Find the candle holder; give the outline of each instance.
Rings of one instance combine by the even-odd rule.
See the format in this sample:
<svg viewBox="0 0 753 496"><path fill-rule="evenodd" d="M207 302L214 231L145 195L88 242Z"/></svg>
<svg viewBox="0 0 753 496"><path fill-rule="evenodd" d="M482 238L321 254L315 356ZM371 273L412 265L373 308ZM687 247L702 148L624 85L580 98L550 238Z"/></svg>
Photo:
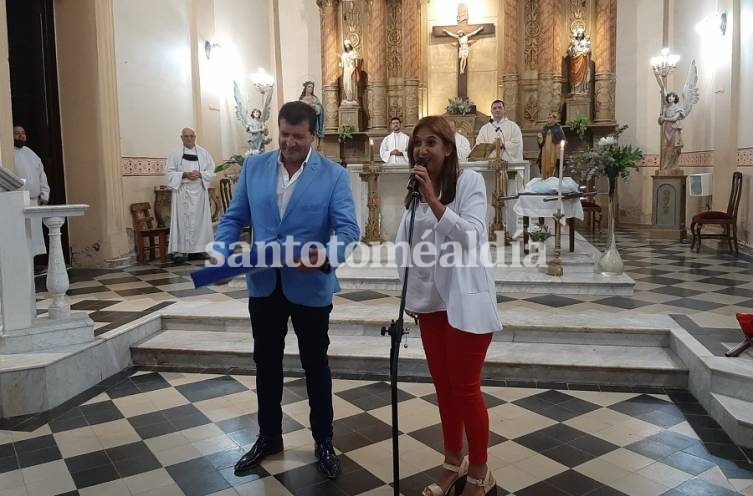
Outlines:
<svg viewBox="0 0 753 496"><path fill-rule="evenodd" d="M359 173L361 180L367 183L367 200L368 216L364 235L361 240L365 243L383 243L384 239L381 235L381 224L380 220L381 216L380 207L381 201L378 189L378 179L382 169L381 164L374 163L372 158L368 164L363 167L362 172Z"/></svg>
<svg viewBox="0 0 753 496"><path fill-rule="evenodd" d="M559 207L553 216L555 221L555 231L554 236L555 238L554 255L553 259L547 265L546 273L551 276L556 276L560 277L563 276L563 269L561 259L561 220L565 215Z"/></svg>
<svg viewBox="0 0 753 496"><path fill-rule="evenodd" d="M501 159L500 153L501 143L499 137L495 141L496 152L494 158L490 159L489 164L490 168L493 172L495 179L495 187L493 195L492 204L494 211L494 219L490 227L490 233L494 233L495 237L497 232L504 231L504 245L510 245L512 239L508 231L503 214L505 206L505 202L504 198L507 194L508 185L507 162Z"/></svg>

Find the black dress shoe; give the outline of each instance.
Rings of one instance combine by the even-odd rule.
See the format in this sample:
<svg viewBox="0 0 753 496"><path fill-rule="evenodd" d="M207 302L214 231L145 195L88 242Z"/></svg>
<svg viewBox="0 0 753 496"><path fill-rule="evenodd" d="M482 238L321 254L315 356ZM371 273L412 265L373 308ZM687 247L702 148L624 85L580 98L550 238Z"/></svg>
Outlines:
<svg viewBox="0 0 753 496"><path fill-rule="evenodd" d="M341 471L341 467L340 462L335 452L331 439L328 439L320 443L316 443L315 448L315 455L318 460L317 464L319 469L324 475L330 479L336 479Z"/></svg>
<svg viewBox="0 0 753 496"><path fill-rule="evenodd" d="M242 476L250 470L258 466L263 459L268 456L283 451L283 443L281 438L276 439L272 439L259 435L256 441L252 447L235 465L234 472L236 476Z"/></svg>

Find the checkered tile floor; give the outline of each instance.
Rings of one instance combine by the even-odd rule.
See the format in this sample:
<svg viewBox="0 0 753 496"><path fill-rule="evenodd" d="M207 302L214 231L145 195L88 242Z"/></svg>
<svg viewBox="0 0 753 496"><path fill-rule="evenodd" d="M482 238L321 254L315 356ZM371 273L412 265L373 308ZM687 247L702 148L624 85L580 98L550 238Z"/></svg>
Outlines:
<svg viewBox="0 0 753 496"><path fill-rule="evenodd" d="M532 311L585 312L670 314L712 353L720 355L742 339L734 316L736 312L753 313L753 263L723 253L718 255L705 246L699 254L690 251L689 245L674 241L645 239L640 232L622 230L618 235L618 246L624 260L626 273L636 281L635 293L633 297L611 296L504 293L497 296L499 311L526 309ZM177 301L247 301L246 288L228 285L194 289L187 274L204 262L197 261L178 265L170 263L131 267L123 270L70 270L71 288L68 292L74 309L88 311L95 322L95 333L100 334ZM341 293L334 298L335 307L351 307L368 306L375 300L394 302L398 307L398 294L387 291L354 290ZM38 306L42 313L50 301L45 293L38 293ZM606 235L602 233L589 239L595 246L603 248ZM44 278L37 278L39 292L44 290Z"/></svg>
<svg viewBox="0 0 753 496"><path fill-rule="evenodd" d="M335 444L343 465L343 473L334 483L323 478L315 468L304 379L286 378L283 404L285 452L266 459L252 475L240 478L233 476L233 463L249 448L257 433L254 376L207 375L179 372L127 371L106 381L55 411L0 430L0 495L224 495L392 495L389 386L381 381L334 380ZM499 484L499 494L525 496L570 496L663 495L672 496L753 494L753 451L737 448L688 392L673 390L629 391L586 391L493 387L483 387L491 424L489 464ZM401 493L413 496L434 479L441 463L442 437L433 385L425 383L400 383L400 421Z"/></svg>

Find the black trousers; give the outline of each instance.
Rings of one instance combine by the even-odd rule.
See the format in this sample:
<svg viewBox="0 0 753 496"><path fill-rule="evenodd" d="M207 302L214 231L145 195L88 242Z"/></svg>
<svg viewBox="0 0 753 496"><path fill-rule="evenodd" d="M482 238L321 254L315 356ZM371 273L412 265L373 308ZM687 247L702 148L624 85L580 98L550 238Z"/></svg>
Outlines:
<svg viewBox="0 0 753 496"><path fill-rule="evenodd" d="M281 289L279 270L276 289L267 297L250 299L249 306L254 342L254 358L257 374L258 421L261 435L272 438L279 438L282 433L283 355L288 319L291 319L298 340L301 363L304 370L310 409L310 422L314 440L320 442L333 436L332 382L327 353L329 343L328 330L330 313L333 306L315 307L295 304L286 299Z"/></svg>

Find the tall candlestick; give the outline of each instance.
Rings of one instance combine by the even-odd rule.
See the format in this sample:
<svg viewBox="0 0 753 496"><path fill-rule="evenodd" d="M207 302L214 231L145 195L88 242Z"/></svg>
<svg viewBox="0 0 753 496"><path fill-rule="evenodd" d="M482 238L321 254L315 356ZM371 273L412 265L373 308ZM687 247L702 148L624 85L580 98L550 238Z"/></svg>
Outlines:
<svg viewBox="0 0 753 496"><path fill-rule="evenodd" d="M370 163L373 163L374 147L374 143L373 138L369 138L370 151L369 160Z"/></svg>
<svg viewBox="0 0 753 496"><path fill-rule="evenodd" d="M564 154L565 140L561 140L560 145L559 173L558 195L558 199L561 211L564 212L563 204L562 199L562 185L563 181L564 161Z"/></svg>

